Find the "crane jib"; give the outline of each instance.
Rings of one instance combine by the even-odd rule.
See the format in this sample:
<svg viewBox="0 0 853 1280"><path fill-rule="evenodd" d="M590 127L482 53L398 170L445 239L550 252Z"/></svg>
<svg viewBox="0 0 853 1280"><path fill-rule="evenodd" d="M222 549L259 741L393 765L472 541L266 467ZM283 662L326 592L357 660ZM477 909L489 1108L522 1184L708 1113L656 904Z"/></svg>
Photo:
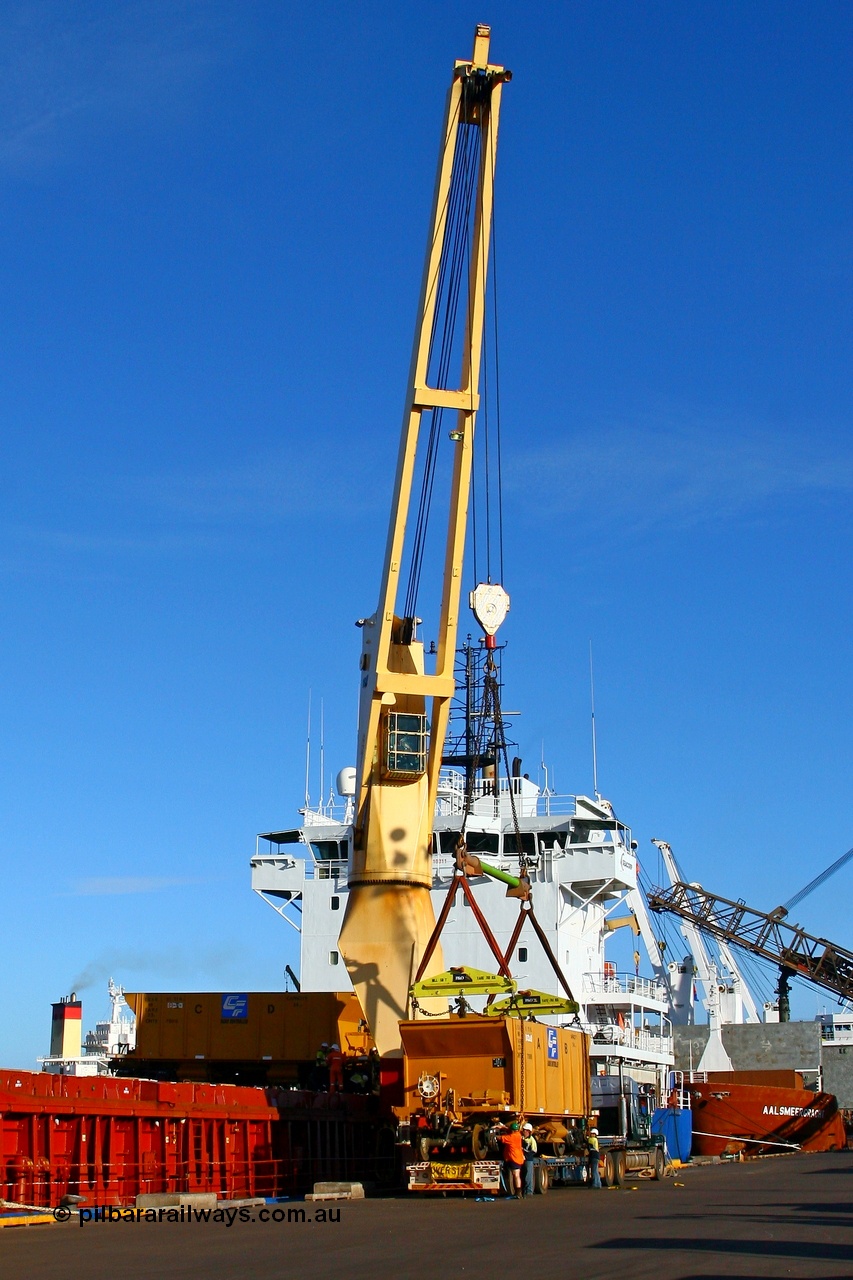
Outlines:
<svg viewBox="0 0 853 1280"><path fill-rule="evenodd" d="M488 271L490 261L495 163L502 86L512 74L489 62L490 30L478 25L471 59L456 61L447 98L378 603L375 613L359 622L362 632L355 811L347 907L339 945L380 1054L398 1051L409 988L436 926L432 902L432 826L452 698L469 501L471 497L474 432L480 403ZM417 611L430 511L439 496L447 511L443 572L437 582L438 618L430 623L437 641L430 650L433 670L428 670ZM436 945L425 979L444 969L440 948ZM453 430L442 431L443 414L453 414Z"/></svg>
<svg viewBox="0 0 853 1280"><path fill-rule="evenodd" d="M718 939L749 951L846 999L853 999L853 952L826 939L814 937L798 926L788 924L779 909L766 913L710 893L697 885L677 881L668 889L654 889L648 899L650 909L656 912L669 912L696 925Z"/></svg>

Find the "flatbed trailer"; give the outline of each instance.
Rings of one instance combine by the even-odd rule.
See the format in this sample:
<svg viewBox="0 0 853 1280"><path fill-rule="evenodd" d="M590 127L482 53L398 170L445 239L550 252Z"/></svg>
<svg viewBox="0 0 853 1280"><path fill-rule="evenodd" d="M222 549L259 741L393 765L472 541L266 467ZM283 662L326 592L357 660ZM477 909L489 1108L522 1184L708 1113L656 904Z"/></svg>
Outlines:
<svg viewBox="0 0 853 1280"><path fill-rule="evenodd" d="M408 1190L430 1194L468 1193L473 1192L486 1195L510 1194L502 1181L502 1162L498 1160L464 1160L455 1162L422 1161L408 1165ZM546 1194L552 1186L586 1185L588 1178L586 1159L582 1154L562 1156L539 1156L533 1162L533 1189L535 1194Z"/></svg>
<svg viewBox="0 0 853 1280"><path fill-rule="evenodd" d="M474 1192L489 1195L499 1195L502 1189L500 1160L469 1160L454 1162L422 1161L408 1165L408 1191L432 1194L440 1194Z"/></svg>
<svg viewBox="0 0 853 1280"><path fill-rule="evenodd" d="M588 1179L588 1169L585 1156L581 1154L574 1154L561 1157L543 1155L534 1162L534 1188L537 1193L544 1194L553 1186L587 1185Z"/></svg>

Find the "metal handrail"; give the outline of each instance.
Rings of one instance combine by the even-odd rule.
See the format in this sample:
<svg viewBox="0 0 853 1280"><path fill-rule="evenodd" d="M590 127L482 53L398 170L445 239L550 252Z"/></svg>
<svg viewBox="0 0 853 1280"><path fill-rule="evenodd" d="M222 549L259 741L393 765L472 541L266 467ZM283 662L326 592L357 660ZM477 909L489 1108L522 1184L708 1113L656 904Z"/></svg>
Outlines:
<svg viewBox="0 0 853 1280"><path fill-rule="evenodd" d="M607 974L587 973L582 977L583 991L590 994L637 995L660 1001L666 1001L665 986L655 979L651 979L628 973Z"/></svg>

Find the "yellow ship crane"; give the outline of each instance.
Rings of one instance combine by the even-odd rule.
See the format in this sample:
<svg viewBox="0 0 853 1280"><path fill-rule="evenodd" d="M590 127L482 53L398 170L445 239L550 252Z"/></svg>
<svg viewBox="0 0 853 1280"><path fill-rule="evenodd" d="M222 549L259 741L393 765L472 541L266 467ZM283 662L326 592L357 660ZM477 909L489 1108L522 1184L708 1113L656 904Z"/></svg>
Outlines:
<svg viewBox="0 0 853 1280"><path fill-rule="evenodd" d="M432 824L454 680L453 676L482 354L501 87L512 73L489 62L490 28L477 26L471 60L456 61L447 100L378 607L374 616L361 620L363 641L358 731L356 805L347 908L339 945L380 1053L400 1051L399 1021L406 1017L407 993L435 924L430 896ZM433 497L447 501L448 521L433 670L427 671L416 615L418 584L424 556L425 525ZM477 592L478 616L492 638L508 604L500 588L488 583ZM446 493L436 479L435 458L446 434L453 445ZM416 473L424 477L415 521L409 519ZM439 949L425 977L443 969ZM440 429L445 412L452 414L450 431ZM405 596L401 601L405 566L410 571Z"/></svg>

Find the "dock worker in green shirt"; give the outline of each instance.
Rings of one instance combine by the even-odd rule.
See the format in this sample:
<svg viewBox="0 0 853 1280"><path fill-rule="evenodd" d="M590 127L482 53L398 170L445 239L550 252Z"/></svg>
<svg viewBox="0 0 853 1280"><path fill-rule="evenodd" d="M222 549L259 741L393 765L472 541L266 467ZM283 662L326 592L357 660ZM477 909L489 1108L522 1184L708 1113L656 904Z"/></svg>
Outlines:
<svg viewBox="0 0 853 1280"><path fill-rule="evenodd" d="M589 1186L593 1189L601 1189L601 1185L599 1169L600 1157L600 1147L597 1127L591 1127L588 1131L587 1137L588 1161L588 1169L590 1177Z"/></svg>

